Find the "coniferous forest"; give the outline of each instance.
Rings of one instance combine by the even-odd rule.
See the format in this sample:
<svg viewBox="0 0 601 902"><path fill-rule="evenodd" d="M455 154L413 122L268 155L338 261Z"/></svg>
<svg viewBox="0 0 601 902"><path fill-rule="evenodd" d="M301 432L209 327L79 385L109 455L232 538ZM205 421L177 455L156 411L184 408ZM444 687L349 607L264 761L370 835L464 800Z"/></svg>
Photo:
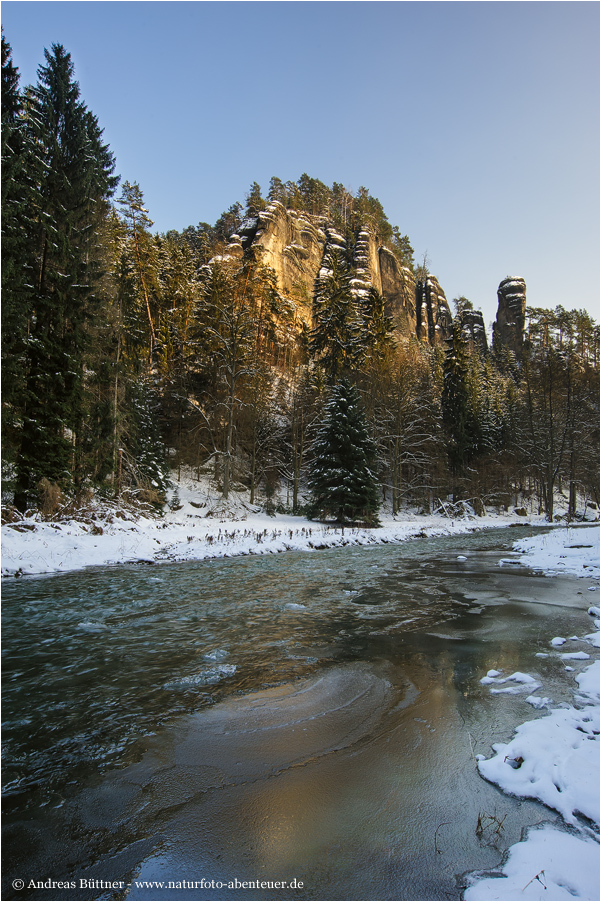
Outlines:
<svg viewBox="0 0 601 902"><path fill-rule="evenodd" d="M22 87L4 34L2 38L2 463L4 498L17 510L52 509L52 499L79 504L94 495L162 506L167 485L185 467L210 476L226 500L233 491L274 509L286 497L290 511L376 524L378 506L385 501L395 514L407 503L424 510L520 506L528 498L552 521L556 494L563 491L572 518L583 503L599 505L599 328L573 297L556 309L526 308L518 345L474 340L472 303L456 298L454 314L437 322L419 319L436 284L426 261L416 262L409 238L389 222L380 202L363 187L354 194L336 182L330 187L304 173L295 183L273 177L265 192L255 181L243 202L235 202L216 220L157 235L138 183L120 182L99 122L81 97L71 57L60 44L46 51L35 86ZM281 273L268 263L257 230L277 216L298 221L324 251L310 289L303 281L283 291ZM365 248L370 241L402 275L406 296L393 298L370 279ZM302 267L308 247L292 241L285 248L291 266Z"/></svg>

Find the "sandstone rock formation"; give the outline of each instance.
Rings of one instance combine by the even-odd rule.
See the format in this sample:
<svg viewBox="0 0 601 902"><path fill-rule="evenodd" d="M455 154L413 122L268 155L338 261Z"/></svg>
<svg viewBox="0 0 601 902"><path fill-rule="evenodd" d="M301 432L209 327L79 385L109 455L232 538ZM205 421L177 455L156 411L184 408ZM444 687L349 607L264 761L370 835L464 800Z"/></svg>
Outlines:
<svg viewBox="0 0 601 902"><path fill-rule="evenodd" d="M417 337L433 346L442 344L451 337L453 318L447 301L443 291L437 279L429 274L424 282L416 281L416 333Z"/></svg>
<svg viewBox="0 0 601 902"><path fill-rule="evenodd" d="M393 253L387 247L380 247L378 255L379 270L381 283L381 292L387 301L387 314L392 317L400 334L404 336L417 335L416 326L416 288L414 275L410 269L402 266Z"/></svg>
<svg viewBox="0 0 601 902"><path fill-rule="evenodd" d="M279 291L298 307L300 319L310 320L314 282L322 261L328 240L319 218L305 213L286 209L280 202L275 202L258 214L245 220L239 230L242 245L245 251L252 245L262 250L261 261L277 273Z"/></svg>
<svg viewBox="0 0 601 902"><path fill-rule="evenodd" d="M459 311L458 316L463 335L470 346L474 348L483 358L488 352L488 345L485 327L482 312L471 307L465 307Z"/></svg>
<svg viewBox="0 0 601 902"><path fill-rule="evenodd" d="M513 277L508 277L500 283L497 294L498 298L498 307L496 320L493 326L493 347L496 351L507 347L519 361L523 352L526 304L526 284L523 278Z"/></svg>
<svg viewBox="0 0 601 902"><path fill-rule="evenodd" d="M272 202L265 210L247 217L229 243L224 256L239 257L251 248L260 249L262 262L276 272L279 292L295 305L298 320L310 325L314 283L326 255L336 248L349 255L346 239L327 218L287 208L279 202ZM443 290L434 276L429 276L425 284L417 283L411 270L403 266L392 252L382 244L370 228L365 225L355 237L352 259L352 288L358 300L373 286L384 296L388 315L392 316L400 337L407 339L412 335L431 345L442 344L452 332L452 316Z"/></svg>

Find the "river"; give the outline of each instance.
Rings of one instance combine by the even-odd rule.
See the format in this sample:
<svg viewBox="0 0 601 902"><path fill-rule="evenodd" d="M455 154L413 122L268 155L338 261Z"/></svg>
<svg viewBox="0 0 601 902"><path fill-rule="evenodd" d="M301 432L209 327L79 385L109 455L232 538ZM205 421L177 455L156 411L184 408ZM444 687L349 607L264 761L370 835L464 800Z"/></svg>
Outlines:
<svg viewBox="0 0 601 902"><path fill-rule="evenodd" d="M489 669L533 674L556 703L572 700L573 676L542 656L554 635L582 635L590 629L585 593L577 579L539 576L516 566L498 566L513 542L533 530L519 527L448 538L416 539L405 544L175 564L123 566L3 582L4 899L459 899L462 872L495 866L525 826L556 817L537 803L509 798L477 776L474 754L490 754L491 743L508 739L517 724L538 714L519 696L494 696L479 682ZM227 886L233 881L296 881L294 888ZM477 831L479 814L489 817L484 833ZM26 884L20 892L10 888L15 878ZM74 882L67 890L50 881Z"/></svg>

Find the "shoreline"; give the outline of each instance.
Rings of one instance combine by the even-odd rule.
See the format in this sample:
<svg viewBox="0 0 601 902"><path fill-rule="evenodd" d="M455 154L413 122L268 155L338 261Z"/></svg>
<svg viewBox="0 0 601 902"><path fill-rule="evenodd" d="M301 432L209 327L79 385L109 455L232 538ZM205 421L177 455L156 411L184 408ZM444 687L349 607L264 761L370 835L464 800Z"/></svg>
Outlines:
<svg viewBox="0 0 601 902"><path fill-rule="evenodd" d="M208 478L197 479L191 472L183 471L179 481L172 481L161 511L123 505L117 500L108 501L95 497L81 509L57 511L53 518L45 518L39 513L1 525L1 578L69 572L96 566L117 566L121 564L199 561L218 558L367 545L398 544L411 539L459 535L489 529L516 526L539 528L565 528L566 521L551 523L521 500L523 505L503 512L490 508L478 517L468 501L455 506L441 501L437 513L426 513L418 508L405 508L394 516L384 503L378 512L381 526L368 528L327 524L311 520L301 514L286 513L287 496L283 491L270 500L273 510L269 513L258 504L250 504L245 492L232 491L227 501L217 492ZM599 525L598 513L589 507L589 516L597 518L575 522L573 527ZM558 493L556 500L557 516L566 515L568 500Z"/></svg>
<svg viewBox="0 0 601 902"><path fill-rule="evenodd" d="M451 520L441 515L409 515L401 519L382 517L382 526L373 528L330 526L298 516L252 513L233 519L184 515L195 519L188 522L167 515L162 519L128 515L114 516L83 522L75 519L59 523L31 518L2 526L2 578L47 575L84 569L89 567L141 563L151 564L189 562L252 555L277 554L292 551L313 551L354 546L400 544L409 540L466 534L495 528L530 527L536 530L566 528L564 524L550 524L539 517L520 517L509 515L489 515ZM576 529L596 524L584 522L569 526Z"/></svg>

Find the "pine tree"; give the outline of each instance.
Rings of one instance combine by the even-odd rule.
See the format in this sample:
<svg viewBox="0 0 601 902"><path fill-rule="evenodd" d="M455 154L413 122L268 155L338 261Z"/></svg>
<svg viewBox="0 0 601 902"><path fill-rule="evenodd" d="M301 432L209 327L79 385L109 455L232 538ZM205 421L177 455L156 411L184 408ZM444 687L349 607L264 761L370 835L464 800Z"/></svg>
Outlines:
<svg viewBox="0 0 601 902"><path fill-rule="evenodd" d="M104 487L109 480L115 486L121 422L124 410L125 366L126 361L123 351L122 307L123 300L119 277L119 264L124 236L124 226L113 208L98 233L98 244L103 253L103 276L96 290L101 303L94 316L89 318L86 326L89 339L85 362L86 372L84 402L84 422L79 438L79 466L95 486Z"/></svg>
<svg viewBox="0 0 601 902"><path fill-rule="evenodd" d="M262 196L261 191L261 187L255 180L252 184L246 197L246 214L255 214L264 209L265 207L265 201Z"/></svg>
<svg viewBox="0 0 601 902"><path fill-rule="evenodd" d="M299 512L301 478L305 471L306 458L309 450L311 432L316 419L319 394L319 388L315 383L314 375L320 375L305 364L289 372L289 380L287 385L280 381L279 408L278 421L284 423L282 455L282 471L292 489L292 508L294 513Z"/></svg>
<svg viewBox="0 0 601 902"><path fill-rule="evenodd" d="M270 179L270 183L268 195L268 203L277 202L285 204L287 199L287 194L286 189L280 178L274 176Z"/></svg>
<svg viewBox="0 0 601 902"><path fill-rule="evenodd" d="M392 237L391 241L392 249L400 263L410 269L413 270L415 264L414 259L414 250L407 235L401 236L398 226L394 226L392 230Z"/></svg>
<svg viewBox="0 0 601 902"><path fill-rule="evenodd" d="M97 228L107 212L108 200L116 185L113 156L103 141L98 122L81 101L71 58L61 45L52 45L52 52L45 51L46 64L38 69L38 84L28 92L26 106L27 123L36 152L31 174L34 184L31 221L23 223L35 265L30 289L32 302L26 351L27 381L21 445L18 459L15 504L24 510L42 477L66 486L82 475L76 473L76 448L83 417L84 357L87 340L87 322L96 302L94 287L100 277L96 248Z"/></svg>
<svg viewBox="0 0 601 902"><path fill-rule="evenodd" d="M128 447L124 462L128 478L142 500L148 500L159 505L162 503L169 480L165 451L158 426L158 418L160 399L153 386L142 382L137 384L132 381L127 386L128 393L129 425Z"/></svg>
<svg viewBox="0 0 601 902"><path fill-rule="evenodd" d="M325 258L315 284L313 304L313 328L310 335L310 354L324 370L329 380L333 383L356 363L361 353L359 324L351 284L351 276L340 254L333 250Z"/></svg>
<svg viewBox="0 0 601 902"><path fill-rule="evenodd" d="M144 196L139 184L126 181L123 185L121 196L118 201L123 219L127 227L128 245L124 250L130 261L130 268L135 280L135 301L127 310L131 335L135 334L140 342L145 344L148 350L148 368L151 372L156 362L156 356L159 350L157 337L159 313L158 308L159 283L158 276L158 248L150 232L153 223L144 204Z"/></svg>
<svg viewBox="0 0 601 902"><path fill-rule="evenodd" d="M441 398L442 418L448 434L447 449L452 476L454 501L458 495L458 480L466 464L478 449L479 443L479 427L475 418L470 396L470 363L465 340L463 336L460 321L456 319L453 325L453 335L446 352L444 364L444 384Z"/></svg>
<svg viewBox="0 0 601 902"><path fill-rule="evenodd" d="M202 269L200 285L201 298L195 316L195 341L197 353L202 357L211 396L211 427L214 452L221 465L222 492L224 499L228 499L231 486L237 417L241 403L241 386L255 369L258 318L248 295L251 272L248 267L234 260L213 262ZM221 431L221 442L216 438Z"/></svg>
<svg viewBox="0 0 601 902"><path fill-rule="evenodd" d="M216 240L226 244L231 236L237 231L242 222L242 204L238 202L231 205L229 209L222 214L215 224L214 229Z"/></svg>
<svg viewBox="0 0 601 902"><path fill-rule="evenodd" d="M401 345L392 352L374 360L369 370L365 394L369 401L370 420L374 423L375 436L392 503L392 514L398 514L403 499L411 499L422 503L429 502L438 489L437 480L442 467L441 460L444 456L440 435L440 409L436 401L428 355L416 344Z"/></svg>
<svg viewBox="0 0 601 902"><path fill-rule="evenodd" d="M375 443L370 439L366 418L361 406L358 392L348 380L343 379L333 388L325 410L325 415L313 446L309 482L311 493L310 515L315 519L334 515L342 525L360 520L373 526L378 525L377 510L379 506L377 481L372 469L376 454Z"/></svg>
<svg viewBox="0 0 601 902"><path fill-rule="evenodd" d="M25 355L28 321L31 308L30 290L27 283L31 281L31 271L25 232L23 225L28 219L30 193L28 173L31 148L25 129L22 98L19 88L19 73L12 61L12 52L2 29L2 72L1 189L2 266L1 271L2 299L1 307L2 327L2 449L3 459L13 461L19 440L19 423L22 418L26 372Z"/></svg>
<svg viewBox="0 0 601 902"><path fill-rule="evenodd" d="M360 345L362 354L367 361L381 357L392 344L394 325L391 317L386 314L385 299L372 285L359 302L360 328Z"/></svg>
<svg viewBox="0 0 601 902"><path fill-rule="evenodd" d="M174 232L170 232L159 240L159 273L161 304L158 331L160 353L158 357L158 369L162 398L161 412L163 430L172 437L171 442L178 452L177 460L181 465L183 452L187 442L186 417L190 409L188 398L192 388L193 354L193 316L199 293L195 256L189 243Z"/></svg>

